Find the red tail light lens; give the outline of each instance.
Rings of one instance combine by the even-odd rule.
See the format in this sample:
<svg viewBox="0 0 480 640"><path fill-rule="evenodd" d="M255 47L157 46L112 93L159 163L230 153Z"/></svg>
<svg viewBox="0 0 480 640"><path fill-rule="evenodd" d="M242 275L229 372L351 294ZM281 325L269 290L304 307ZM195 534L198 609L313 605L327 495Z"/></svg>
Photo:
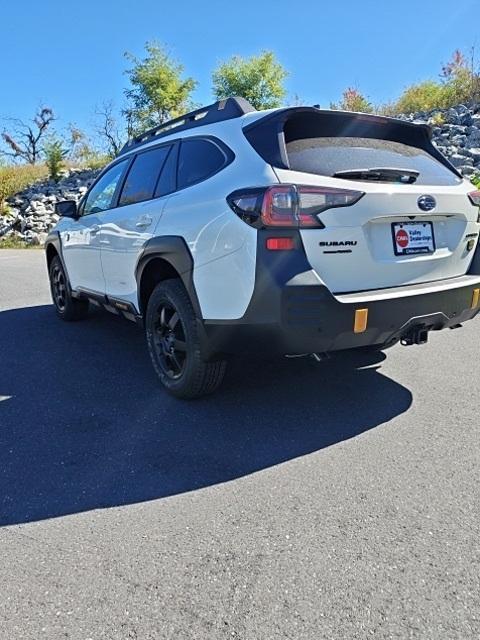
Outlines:
<svg viewBox="0 0 480 640"><path fill-rule="evenodd" d="M468 196L473 205L478 206L480 206L480 190L469 192Z"/></svg>
<svg viewBox="0 0 480 640"><path fill-rule="evenodd" d="M232 209L246 222L256 227L283 227L322 228L325 227L317 215L328 209L353 205L363 196L365 192L325 187L294 185L279 185L260 189L248 189L232 193L227 199Z"/></svg>
<svg viewBox="0 0 480 640"><path fill-rule="evenodd" d="M261 214L262 221L265 226L282 227L294 227L298 226L294 213L296 208L296 195L294 190L288 186L280 186L267 189L264 195Z"/></svg>

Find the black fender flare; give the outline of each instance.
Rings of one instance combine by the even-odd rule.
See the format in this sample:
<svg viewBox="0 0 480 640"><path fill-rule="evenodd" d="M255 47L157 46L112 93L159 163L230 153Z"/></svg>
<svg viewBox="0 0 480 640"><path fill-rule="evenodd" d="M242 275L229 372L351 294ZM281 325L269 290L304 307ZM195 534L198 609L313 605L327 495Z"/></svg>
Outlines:
<svg viewBox="0 0 480 640"><path fill-rule="evenodd" d="M188 246L183 237L177 236L160 236L152 238L145 243L144 248L138 260L135 273L138 295L141 290L140 286L143 272L151 260L161 258L170 264L179 275L184 286L190 298L197 320L197 328L200 339L202 358L207 361L218 359L218 354L212 352L205 329L203 317L193 279L194 260ZM142 312L140 297L138 303L138 308Z"/></svg>
<svg viewBox="0 0 480 640"><path fill-rule="evenodd" d="M77 296L76 292L72 289L69 278L68 272L64 258L62 245L61 238L59 231L51 230L48 234L44 246L45 254L47 265L47 270L49 273L48 254L48 247L53 246L59 258L66 276L66 282L69 293L74 297L78 297Z"/></svg>
<svg viewBox="0 0 480 640"><path fill-rule="evenodd" d="M170 264L178 273L189 295L197 317L203 323L203 318L193 279L193 272L194 264L192 255L184 239L179 236L161 236L152 238L145 243L144 248L138 260L135 272L138 294L140 291L140 285L143 272L147 265L155 258L161 258ZM141 309L141 304L140 299L138 301L139 309Z"/></svg>
<svg viewBox="0 0 480 640"><path fill-rule="evenodd" d="M45 255L47 263L47 270L48 268L48 250L50 246L53 246L62 264L64 270L68 279L68 274L65 263L64 259L62 246L60 234L58 231L53 230L48 233L44 246Z"/></svg>

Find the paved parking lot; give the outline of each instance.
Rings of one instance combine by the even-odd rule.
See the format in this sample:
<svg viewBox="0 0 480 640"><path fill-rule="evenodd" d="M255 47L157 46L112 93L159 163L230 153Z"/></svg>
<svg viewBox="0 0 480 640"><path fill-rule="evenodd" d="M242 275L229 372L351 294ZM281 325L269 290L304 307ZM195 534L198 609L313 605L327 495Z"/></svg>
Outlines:
<svg viewBox="0 0 480 640"><path fill-rule="evenodd" d="M478 639L480 635L480 368L480 320L475 320L460 330L435 334L426 347L392 348L382 360L350 358L324 363L284 359L269 363L239 362L232 366L223 389L214 397L187 404L168 397L158 386L148 360L141 331L129 322L98 312L82 323L62 324L51 309L42 251L0 251L0 570L0 639L136 639L341 640L371 638Z"/></svg>

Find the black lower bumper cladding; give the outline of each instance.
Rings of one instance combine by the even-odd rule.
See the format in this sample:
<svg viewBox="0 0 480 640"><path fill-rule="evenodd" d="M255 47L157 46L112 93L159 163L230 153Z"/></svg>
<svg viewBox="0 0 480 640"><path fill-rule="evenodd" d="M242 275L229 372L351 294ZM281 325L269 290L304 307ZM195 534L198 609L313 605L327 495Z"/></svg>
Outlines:
<svg viewBox="0 0 480 640"><path fill-rule="evenodd" d="M307 260L299 234L296 238L296 250L279 252L265 250L265 232L259 231L256 282L251 302L243 318L232 321L206 321L205 330L208 341L208 356L239 353L263 355L280 354L323 353L366 347L386 348L401 340L406 344L423 343L429 331L454 328L480 313L480 306L472 308L475 289L480 287L478 281L467 278L458 287L419 293L412 286L412 295L397 297L391 295L365 302L358 296L341 296L342 302L319 282ZM365 331L354 333L355 312L360 308L368 308L368 321ZM469 275L480 275L480 261L476 255ZM275 236L292 235L292 231L276 232Z"/></svg>

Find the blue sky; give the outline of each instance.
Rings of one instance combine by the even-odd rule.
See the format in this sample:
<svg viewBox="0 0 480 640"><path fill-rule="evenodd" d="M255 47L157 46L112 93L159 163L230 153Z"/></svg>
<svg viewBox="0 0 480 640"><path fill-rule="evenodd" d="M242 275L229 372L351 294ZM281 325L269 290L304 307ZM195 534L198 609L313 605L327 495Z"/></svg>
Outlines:
<svg viewBox="0 0 480 640"><path fill-rule="evenodd" d="M166 44L174 56L184 64L186 73L195 77L200 83L193 99L202 104L211 102L211 72L218 62L235 54L247 56L265 49L273 49L290 74L287 85L290 96L297 94L308 104L319 103L325 106L338 97L346 86L357 86L375 103L395 98L407 84L438 75L440 67L457 47L466 50L475 44L480 55L478 36L478 0L326 1L278 0L272 1L250 0L223 2L208 0L157 1L149 0L81 0L77 2L54 0L7 0L2 7L2 34L0 40L0 116L29 117L40 102L52 106L59 118L59 126L72 122L87 129L91 127L95 105L110 98L121 108L126 79L123 73L127 63L123 56L125 50L141 56L145 41L155 39Z"/></svg>

